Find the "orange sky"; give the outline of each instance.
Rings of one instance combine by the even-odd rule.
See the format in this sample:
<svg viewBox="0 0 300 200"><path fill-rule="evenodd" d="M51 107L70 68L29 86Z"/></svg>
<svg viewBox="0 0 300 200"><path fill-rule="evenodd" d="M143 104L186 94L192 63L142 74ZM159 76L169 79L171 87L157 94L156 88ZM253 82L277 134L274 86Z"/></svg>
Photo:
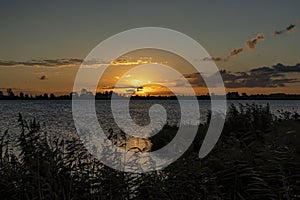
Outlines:
<svg viewBox="0 0 300 200"><path fill-rule="evenodd" d="M16 3L9 1L1 3L0 12L0 25L1 29L0 46L0 92L12 87L16 94L21 91L31 94L54 93L58 95L71 93L77 71L82 61L96 45L113 35L133 28L144 27L162 27L172 29L186 34L202 45L215 60L220 70L226 70L224 77L228 91L246 92L250 94L265 93L295 93L300 94L300 66L299 53L300 1L289 0L285 1L221 1L217 3L213 1L198 1L188 2L176 0L168 1L137 1L129 3L125 1L116 2L110 1L95 1L91 3L67 2L63 1L38 3L30 0ZM189 81L193 83L195 90L199 93L206 93L205 89L196 84L198 78L188 74L193 73L188 63L177 57L162 52L157 53L146 50L125 55L121 58L115 60L104 77L99 84L100 88L110 88L117 80L129 87L148 84L140 93L147 93L154 90L155 83L168 82L184 93L184 87L179 87L181 81L169 76L165 72L160 72L160 77L156 77L146 69L144 73L135 74L140 78L126 77L121 81L121 75L139 64L166 64L176 69L181 73L190 77ZM276 65L281 62L286 68ZM241 72L246 74L237 74Z"/></svg>
<svg viewBox="0 0 300 200"><path fill-rule="evenodd" d="M122 56L116 60L112 61L100 80L98 86L98 91L113 90L124 95L129 94L132 90L136 90L135 94L142 95L166 95L170 94L166 87L174 88L182 95L190 95L186 92L186 88L191 86L181 85L181 80L187 76L196 72L192 65L182 58L172 53L160 50L144 49L145 50L134 51ZM31 94L54 93L58 95L71 93L77 72L81 62L71 63L63 63L61 60L57 65L51 66L47 64L38 63L32 66L20 66L0 67L0 71L1 77L0 82L0 86L6 86L0 90L4 90L10 87L17 93L21 91ZM297 82L285 84L285 87L248 87L236 88L226 87L227 92L237 91L241 93L246 92L247 94L292 93L299 93L300 89L300 84ZM208 92L207 88L197 82L197 77L200 81L201 77L196 76L196 78L187 78L198 95L207 94ZM160 64L168 66L178 71L183 76L177 76L171 75L168 71L155 66ZM284 74L285 78L297 78L300 73ZM139 67L139 70L132 70L143 64L150 64L150 66ZM118 81L118 89L114 87ZM168 87L159 86L160 84L164 84ZM234 72L226 72L230 75ZM137 90L138 87L144 88ZM219 68L222 68L218 62Z"/></svg>

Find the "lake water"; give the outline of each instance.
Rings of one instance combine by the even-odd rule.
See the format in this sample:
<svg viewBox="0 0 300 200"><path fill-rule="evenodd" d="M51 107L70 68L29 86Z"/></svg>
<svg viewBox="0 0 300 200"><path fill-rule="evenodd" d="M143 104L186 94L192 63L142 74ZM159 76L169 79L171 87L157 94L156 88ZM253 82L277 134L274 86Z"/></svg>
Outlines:
<svg viewBox="0 0 300 200"><path fill-rule="evenodd" d="M45 129L49 132L56 134L73 134L77 132L72 117L72 102L67 100L46 101L42 100L29 101L15 100L10 101L2 100L0 103L0 133L3 133L7 129L9 129L10 133L18 133L19 128L17 127L18 113L22 114L23 118L28 120L35 118L42 124L44 124ZM180 107L176 100L135 100L130 102L130 114L135 123L142 125L147 125L150 121L148 114L149 107L154 104L160 104L166 109L167 115L167 123L173 125L178 123L180 119ZM246 103L250 104L254 103L262 105L270 104L271 111L276 114L277 110L292 111L296 110L300 114L300 101L288 100L289 101L279 100L260 100L258 101L244 100L242 101L228 101L228 104L240 104L238 103L246 104ZM109 128L118 129L117 125L115 123L110 110L110 101L100 100L96 102L96 106L97 116L101 126L104 130L108 130ZM210 102L207 100L200 100L199 103L201 118L197 121L190 121L186 119L182 122L187 125L190 124L196 124L203 123L206 119L207 112L210 106ZM189 108L189 102L188 100L183 103L190 109L195 109L192 107ZM155 124L149 127L154 130L156 129ZM123 111L119 111L121 115Z"/></svg>

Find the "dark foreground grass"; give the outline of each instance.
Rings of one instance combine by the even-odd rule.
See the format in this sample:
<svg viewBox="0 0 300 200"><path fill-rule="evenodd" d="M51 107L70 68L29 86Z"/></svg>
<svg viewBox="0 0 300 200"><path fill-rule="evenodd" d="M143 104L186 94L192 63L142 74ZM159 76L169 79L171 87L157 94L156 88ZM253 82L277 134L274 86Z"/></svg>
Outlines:
<svg viewBox="0 0 300 200"><path fill-rule="evenodd" d="M283 199L300 199L300 125L299 116L295 113L284 113L279 117L273 117L268 106L248 105L240 105L239 107L231 106L229 110L224 129L220 139L211 153L203 159L198 159L198 152L207 128L205 124L199 126L197 137L191 146L182 157L165 169L140 175L119 172L104 166L90 155L79 140L75 138L63 139L48 136L36 121L26 121L20 116L19 122L20 126L20 133L17 138L11 138L9 132L5 130L0 139L0 199L7 199L156 199ZM177 127L165 126L162 131L151 139L153 143L153 150L159 149L169 142L175 135Z"/></svg>

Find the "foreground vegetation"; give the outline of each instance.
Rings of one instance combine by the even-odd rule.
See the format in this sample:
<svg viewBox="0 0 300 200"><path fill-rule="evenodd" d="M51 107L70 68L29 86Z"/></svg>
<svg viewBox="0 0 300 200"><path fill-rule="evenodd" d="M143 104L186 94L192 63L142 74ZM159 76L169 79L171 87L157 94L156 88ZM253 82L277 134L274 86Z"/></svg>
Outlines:
<svg viewBox="0 0 300 200"><path fill-rule="evenodd" d="M187 152L178 160L163 170L147 173L142 175L119 172L104 166L90 155L79 140L75 138L64 139L48 135L35 120L27 121L19 117L20 133L17 138L12 138L8 130L1 134L0 143L0 199L123 199L257 199L300 199L300 116L296 113L280 112L278 118L271 114L268 106L248 105L241 105L237 107L232 105L229 110L223 132L219 141L211 153L204 159L198 159L198 152L207 128L206 124L199 126L197 137ZM171 140L176 133L177 127L165 126L163 130L151 139L153 143L153 150L161 148Z"/></svg>

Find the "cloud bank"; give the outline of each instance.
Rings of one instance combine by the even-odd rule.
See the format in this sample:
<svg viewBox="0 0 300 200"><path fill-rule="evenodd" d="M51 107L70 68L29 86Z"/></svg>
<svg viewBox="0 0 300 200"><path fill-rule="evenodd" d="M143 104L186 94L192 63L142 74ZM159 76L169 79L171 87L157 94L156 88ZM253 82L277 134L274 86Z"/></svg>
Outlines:
<svg viewBox="0 0 300 200"><path fill-rule="evenodd" d="M284 87L288 84L293 83L299 83L300 79L292 78L288 78L285 76L289 73L300 73L300 63L293 66L287 66L279 63L270 67L265 67L255 68L250 70L246 72L239 72L235 73L225 70L220 71L222 77L226 88L248 88L263 87L267 88ZM199 73L194 73L190 74L183 75L193 86L200 87L206 87L202 77ZM213 77L209 77L208 79L213 79Z"/></svg>

